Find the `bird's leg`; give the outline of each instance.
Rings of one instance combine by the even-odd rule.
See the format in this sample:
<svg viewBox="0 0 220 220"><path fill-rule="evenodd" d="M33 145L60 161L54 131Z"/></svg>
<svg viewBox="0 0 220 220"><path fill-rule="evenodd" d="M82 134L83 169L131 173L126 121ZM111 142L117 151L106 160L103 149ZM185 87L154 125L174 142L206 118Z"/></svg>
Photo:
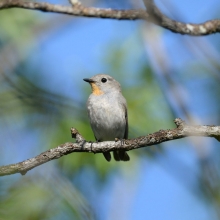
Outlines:
<svg viewBox="0 0 220 220"><path fill-rule="evenodd" d="M91 147L91 152L95 153L92 148L92 144L95 143L101 142L100 141L96 139L96 141L95 142L89 141L89 143L91 143L90 149Z"/></svg>
<svg viewBox="0 0 220 220"><path fill-rule="evenodd" d="M94 152L92 147L93 143L98 143L100 141L96 140L95 142L91 141L88 141L88 143L92 144L90 146L91 152L96 153Z"/></svg>
<svg viewBox="0 0 220 220"><path fill-rule="evenodd" d="M124 145L124 141L126 141L122 138L115 138L115 142L119 141L120 139L121 143L121 146Z"/></svg>
<svg viewBox="0 0 220 220"><path fill-rule="evenodd" d="M91 152L93 152L94 153L92 148L92 144L95 142L89 141L87 142L91 144L90 146Z"/></svg>
<svg viewBox="0 0 220 220"><path fill-rule="evenodd" d="M125 150L121 149L120 149L116 151L114 151L114 157L116 161L127 161L129 160L129 156L127 154ZM115 138L115 142L120 141L121 143L121 147L124 145L125 139L121 138Z"/></svg>

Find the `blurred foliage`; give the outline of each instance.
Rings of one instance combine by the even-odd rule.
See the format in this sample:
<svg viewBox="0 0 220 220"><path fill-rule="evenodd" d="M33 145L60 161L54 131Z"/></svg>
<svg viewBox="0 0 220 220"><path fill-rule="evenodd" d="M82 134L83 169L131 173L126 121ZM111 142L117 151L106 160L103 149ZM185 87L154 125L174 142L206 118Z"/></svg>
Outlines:
<svg viewBox="0 0 220 220"><path fill-rule="evenodd" d="M25 46L30 40L34 38L36 33L33 31L32 27L38 25L40 20L30 11L26 10L22 10L22 14L20 9L8 9L10 10L5 10L1 11L1 20L0 25L1 41L3 42L7 42L16 41L16 43L22 44L19 46ZM23 34L18 34L18 33L22 33Z"/></svg>
<svg viewBox="0 0 220 220"><path fill-rule="evenodd" d="M83 219L93 219L93 214L90 208L84 199L73 186L69 181L58 174L50 175L46 177L41 175L36 174L33 176L25 177L17 181L9 187L6 194L1 196L0 203L0 211L1 219L15 219L15 217L22 219Z"/></svg>
<svg viewBox="0 0 220 220"><path fill-rule="evenodd" d="M70 135L70 127L76 127L87 140L95 140L87 117L85 99L81 102L72 96L68 97L61 92L52 91L41 84L44 80L44 72L49 66L39 63L39 68L32 64L34 55L38 46L39 36L46 35L53 30L59 31L61 27L66 26L66 20L56 25L52 25L50 20L44 16L44 21L40 14L19 9L1 10L0 31L0 112L1 132L10 132L12 127L18 127L22 129L11 135L22 136L14 142L6 141L4 135L0 136L2 140L1 147L1 157L4 158L7 150L12 158L8 158L8 163L14 159L17 163L17 157L24 159L23 154L29 158L36 154L59 145L65 142L73 141ZM124 172L136 174L138 161L146 156L153 159L158 157L158 148L153 147L129 152L132 161L127 165L115 162L106 163L101 154L94 155L83 153L77 153L65 156L58 160L38 167L36 171L31 171L24 177L13 176L7 181L8 176L0 179L0 219L96 219L95 206L93 199L105 186L112 174L119 172ZM147 134L162 129L173 128L174 115L171 107L164 98L165 94L155 74L151 64L140 50L140 41L137 40L138 30L134 30L135 34L127 39L123 44L112 42L107 44L102 61L110 74L121 82L123 93L128 102L130 138ZM213 59L215 70L209 76L203 64L194 62L189 66L184 66L178 71L173 71L181 84L190 88L196 85L194 81L210 79L204 83L204 92L209 98L209 104L212 108L211 112L217 115L216 123L220 124L220 117L217 113L220 107L219 102L215 101L220 92L216 73L220 70L219 64ZM212 169L214 178L209 177L210 172L202 172L209 167L211 158L201 160L201 173L195 188L209 201L217 206L220 204L219 183L220 178L218 169ZM90 90L86 84L83 97L87 97ZM18 140L31 139L25 146ZM116 1L111 4L121 5L124 1L120 4ZM83 70L78 77L83 78ZM51 72L50 78L55 77ZM50 85L50 81L44 83ZM220 164L218 158L216 164ZM163 149L162 144L159 148ZM34 137L30 138L35 133Z"/></svg>

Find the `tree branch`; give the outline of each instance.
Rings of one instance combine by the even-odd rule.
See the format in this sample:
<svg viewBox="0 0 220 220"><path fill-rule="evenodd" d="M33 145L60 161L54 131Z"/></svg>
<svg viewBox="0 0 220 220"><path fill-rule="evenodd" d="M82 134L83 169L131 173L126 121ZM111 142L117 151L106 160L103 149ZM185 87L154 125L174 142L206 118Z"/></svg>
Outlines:
<svg viewBox="0 0 220 220"><path fill-rule="evenodd" d="M176 21L169 18L160 11L155 4L153 0L144 0L144 3L148 11L142 9L134 10L121 10L105 9L89 7L85 7L76 0L68 0L73 4L70 6L66 6L46 3L44 2L36 2L21 0L0 0L0 10L4 9L13 8L21 8L26 9L37 10L45 12L51 12L72 15L77 16L88 17L103 18L123 20L132 20L143 19L165 28L173 32L183 34L198 36L203 35L207 35L220 32L220 19L211 20L200 24L189 24Z"/></svg>
<svg viewBox="0 0 220 220"><path fill-rule="evenodd" d="M85 17L106 18L124 20L130 20L143 19L147 17L149 15L147 15L145 10L121 10L105 9L90 7L85 7L81 4L73 4L70 6L66 6L62 5L52 4L44 2L33 2L21 0L1 0L0 3L0 10L2 9L13 8L21 8L25 9L38 10L44 12L49 12L58 13L77 16Z"/></svg>
<svg viewBox="0 0 220 220"><path fill-rule="evenodd" d="M198 24L186 23L179 22L171 19L162 13L157 7L154 3L154 0L143 0L144 3L147 9L147 12L149 15L147 20L150 21L155 24L176 33L197 36L207 35L220 32L220 20L218 19L210 20L203 23Z"/></svg>
<svg viewBox="0 0 220 220"><path fill-rule="evenodd" d="M37 156L18 163L0 167L0 176L8 175L18 173L24 175L30 170L34 168L52 160L57 159L65 155L75 152L79 152L100 153L123 149L127 151L149 146L159 144L163 142L169 141L186 137L191 136L196 136L213 137L220 141L220 126L192 126L185 124L185 122L178 118L174 120L177 127L176 129L161 130L152 134L150 134L133 139L124 140L123 142L119 141L108 141L95 143L88 142L82 137L76 129L72 128L71 131L72 137L76 139L76 143L66 143L61 145L57 147L46 151Z"/></svg>

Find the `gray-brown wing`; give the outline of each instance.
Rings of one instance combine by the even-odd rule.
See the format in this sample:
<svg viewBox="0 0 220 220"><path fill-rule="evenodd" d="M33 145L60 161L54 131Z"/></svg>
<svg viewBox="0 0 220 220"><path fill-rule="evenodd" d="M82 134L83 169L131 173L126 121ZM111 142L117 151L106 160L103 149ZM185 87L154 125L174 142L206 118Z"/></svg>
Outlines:
<svg viewBox="0 0 220 220"><path fill-rule="evenodd" d="M126 103L123 105L125 113L126 124L124 136L124 139L127 139L128 137L128 119L127 108ZM125 161L129 161L130 159L130 158L126 151L122 150L121 149L118 153L120 158L120 160Z"/></svg>
<svg viewBox="0 0 220 220"><path fill-rule="evenodd" d="M127 107L128 106L124 105L125 112L126 126L125 130L124 139L128 139L128 120Z"/></svg>

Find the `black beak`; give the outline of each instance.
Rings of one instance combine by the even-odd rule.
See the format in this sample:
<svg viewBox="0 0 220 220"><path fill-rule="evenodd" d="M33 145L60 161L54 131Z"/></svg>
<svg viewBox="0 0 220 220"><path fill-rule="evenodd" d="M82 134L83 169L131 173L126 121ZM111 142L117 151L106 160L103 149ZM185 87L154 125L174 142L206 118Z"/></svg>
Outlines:
<svg viewBox="0 0 220 220"><path fill-rule="evenodd" d="M88 78L84 78L83 80L89 83L96 82L93 80Z"/></svg>

